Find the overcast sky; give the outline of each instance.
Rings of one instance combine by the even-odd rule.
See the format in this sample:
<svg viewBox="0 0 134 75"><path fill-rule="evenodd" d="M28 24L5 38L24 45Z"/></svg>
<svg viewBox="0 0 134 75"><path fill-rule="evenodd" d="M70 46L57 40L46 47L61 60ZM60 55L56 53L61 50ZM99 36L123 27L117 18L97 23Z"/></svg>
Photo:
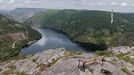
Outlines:
<svg viewBox="0 0 134 75"><path fill-rule="evenodd" d="M0 9L13 9L21 7L37 8L46 8L61 9L82 9L97 10L109 10L114 9L114 11L127 12L134 12L134 0L0 0Z"/></svg>

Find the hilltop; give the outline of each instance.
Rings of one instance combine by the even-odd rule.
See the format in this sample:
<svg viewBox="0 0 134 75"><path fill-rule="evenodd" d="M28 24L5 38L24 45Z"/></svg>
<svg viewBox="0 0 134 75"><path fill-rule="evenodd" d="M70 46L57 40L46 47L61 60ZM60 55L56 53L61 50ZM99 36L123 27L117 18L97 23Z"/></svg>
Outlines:
<svg viewBox="0 0 134 75"><path fill-rule="evenodd" d="M0 74L4 75L8 75L12 74L17 75L133 75L134 73L134 59L132 55L134 54L134 50L128 47L119 47L123 50L114 51L117 48L113 48L113 55L112 53L111 55L110 51L101 51L97 52L90 54L92 53L88 53L70 52L66 51L62 48L57 49L53 49L45 50L44 52L38 53L34 55L30 55L25 57L21 57L15 60L13 60L9 62L5 62L0 64ZM97 57L102 57L100 56L105 56L103 65L102 66L101 60L96 60L96 62L95 63L87 64L84 71L78 68L78 66L79 60L83 60L84 59L89 61L90 60ZM125 49L125 53L124 51Z"/></svg>

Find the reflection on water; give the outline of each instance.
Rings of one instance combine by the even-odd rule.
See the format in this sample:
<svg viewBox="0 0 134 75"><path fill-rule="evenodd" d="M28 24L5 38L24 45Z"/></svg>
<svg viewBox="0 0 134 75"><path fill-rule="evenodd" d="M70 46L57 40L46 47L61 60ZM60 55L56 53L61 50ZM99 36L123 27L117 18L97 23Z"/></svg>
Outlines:
<svg viewBox="0 0 134 75"><path fill-rule="evenodd" d="M42 38L38 41L27 48L25 48L21 49L20 55L25 55L32 54L43 51L46 49L62 48L65 48L67 50L73 50L82 51L82 48L76 44L71 41L67 36L58 32L57 31L45 28L37 28L36 30L40 32L42 34Z"/></svg>

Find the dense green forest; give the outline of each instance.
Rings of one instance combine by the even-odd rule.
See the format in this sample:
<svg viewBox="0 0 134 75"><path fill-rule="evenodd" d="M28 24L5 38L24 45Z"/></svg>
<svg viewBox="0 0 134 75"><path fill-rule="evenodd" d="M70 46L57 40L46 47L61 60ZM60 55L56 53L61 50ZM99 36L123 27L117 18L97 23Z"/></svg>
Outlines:
<svg viewBox="0 0 134 75"><path fill-rule="evenodd" d="M2 61L18 55L20 51L20 50L22 47L23 46L30 41L40 38L41 36L38 32L34 30L30 27L26 26L21 26L23 25L10 19L2 15L0 15L0 61ZM17 40L15 47L16 48L12 48L12 44Z"/></svg>
<svg viewBox="0 0 134 75"><path fill-rule="evenodd" d="M64 32L74 41L76 41L82 43L102 44L104 44L108 46L127 46L134 45L134 18L131 16L134 14L124 13L114 13L114 20L113 24L110 23L111 19L111 12L101 11L82 10L61 10L57 12L51 14L45 13L38 14L32 17L25 22L23 22L27 24L28 25L36 25L36 23L44 26L45 27L47 27L60 30Z"/></svg>

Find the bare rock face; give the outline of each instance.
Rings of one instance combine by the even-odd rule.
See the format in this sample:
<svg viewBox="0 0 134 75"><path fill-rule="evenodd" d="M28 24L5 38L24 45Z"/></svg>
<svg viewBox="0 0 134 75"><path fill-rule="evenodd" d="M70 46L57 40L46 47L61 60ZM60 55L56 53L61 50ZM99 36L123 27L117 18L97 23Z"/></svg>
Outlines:
<svg viewBox="0 0 134 75"><path fill-rule="evenodd" d="M77 67L77 59L66 59L68 60L64 59L60 59L62 60L58 60L60 61L58 62L52 66L49 70L50 71L46 71L42 72L42 74L40 75L69 75L67 74L74 75L79 75L79 69Z"/></svg>
<svg viewBox="0 0 134 75"><path fill-rule="evenodd" d="M35 54L36 55L30 55L24 58L22 58L10 61L11 62L4 62L0 64L0 75L126 75L131 74L129 75L134 75L134 67L131 63L123 61L116 57L110 56L112 57L105 57L105 61L103 65L99 63L97 63L90 65L90 64L85 66L85 71L80 70L78 67L78 61L84 59L92 59L94 56L94 54L86 53L72 52L68 52L61 48L57 48L59 49L53 49L45 50L44 52Z"/></svg>
<svg viewBox="0 0 134 75"><path fill-rule="evenodd" d="M117 47L113 47L112 50L114 53L118 53L117 52L121 53L125 54L123 53L128 53L132 51L131 48L132 47L124 46L121 46ZM110 50L111 50L111 48L107 49Z"/></svg>
<svg viewBox="0 0 134 75"><path fill-rule="evenodd" d="M41 71L44 70L50 66L47 65L54 64L55 61L56 63L55 59L56 60L64 55L64 51L61 51L61 49L57 49L53 50L49 49L51 50L47 50L41 53L38 53L33 56L29 56L24 59L14 60L10 61L12 62L2 64L0 67L2 68L2 72L1 70L0 75L3 74L10 74L8 73L10 69L11 70L12 70L11 74L22 73L30 74L31 75L35 75Z"/></svg>

